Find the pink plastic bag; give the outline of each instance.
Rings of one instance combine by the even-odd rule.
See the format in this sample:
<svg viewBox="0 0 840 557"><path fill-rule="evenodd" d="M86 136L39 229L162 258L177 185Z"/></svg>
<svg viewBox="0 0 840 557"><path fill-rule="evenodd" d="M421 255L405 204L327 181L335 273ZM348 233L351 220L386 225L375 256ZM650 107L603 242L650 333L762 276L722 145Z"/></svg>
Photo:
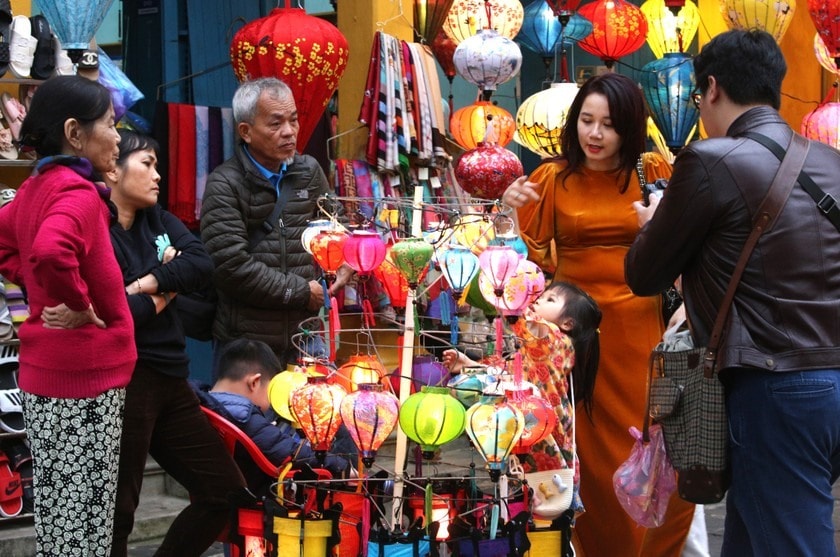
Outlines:
<svg viewBox="0 0 840 557"><path fill-rule="evenodd" d="M619 502L631 518L642 526L650 528L659 526L663 523L669 500L676 488L676 475L667 457L661 428L657 423L649 427L649 442L645 442L642 433L633 426L628 431L636 440L629 457L617 470L613 477L614 489Z"/></svg>

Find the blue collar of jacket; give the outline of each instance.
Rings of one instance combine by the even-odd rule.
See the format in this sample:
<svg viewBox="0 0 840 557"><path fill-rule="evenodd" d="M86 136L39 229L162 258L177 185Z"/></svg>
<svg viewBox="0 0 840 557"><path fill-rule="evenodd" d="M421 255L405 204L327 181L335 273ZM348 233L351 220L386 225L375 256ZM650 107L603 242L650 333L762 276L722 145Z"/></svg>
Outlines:
<svg viewBox="0 0 840 557"><path fill-rule="evenodd" d="M258 162L255 159L250 152L247 145L243 145L243 149L250 160L255 166L262 176L268 180L273 186L277 195L279 196L280 183L287 171L287 163L284 162L281 167L279 172L274 172L265 167Z"/></svg>

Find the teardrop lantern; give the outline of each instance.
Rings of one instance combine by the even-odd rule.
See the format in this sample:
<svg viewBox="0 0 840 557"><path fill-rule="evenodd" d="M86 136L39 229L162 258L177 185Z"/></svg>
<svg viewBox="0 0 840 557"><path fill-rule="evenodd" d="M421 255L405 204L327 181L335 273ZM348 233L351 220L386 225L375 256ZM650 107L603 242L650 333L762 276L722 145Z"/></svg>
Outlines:
<svg viewBox="0 0 840 557"><path fill-rule="evenodd" d="M513 39L521 28L524 16L524 8L519 0L454 0L442 28L445 34L458 44L475 35L481 30L490 29L509 39Z"/></svg>
<svg viewBox="0 0 840 557"><path fill-rule="evenodd" d="M440 259L441 271L445 279L452 289L456 299L461 295L472 279L479 271L479 261L477 256L467 247L452 243Z"/></svg>
<svg viewBox="0 0 840 557"><path fill-rule="evenodd" d="M641 77L642 90L652 117L663 136L669 149L676 154L686 143L699 118L699 110L691 99L696 83L691 57L682 53L666 53L663 58L651 61L642 68Z"/></svg>
<svg viewBox="0 0 840 557"><path fill-rule="evenodd" d="M505 395L509 403L517 408L522 412L524 420L523 432L518 441L512 450L512 454L527 454L532 446L548 438L553 432L559 420L557 415L549 402L540 396L533 394L532 389L507 390Z"/></svg>
<svg viewBox="0 0 840 557"><path fill-rule="evenodd" d="M772 35L778 44L781 40L793 20L796 5L794 0L787 1L781 0L770 2L766 0L720 0L720 10L728 29L761 29Z"/></svg>
<svg viewBox="0 0 840 557"><path fill-rule="evenodd" d="M801 128L801 133L810 139L822 142L835 148L836 149L840 148L840 103L836 102L828 102L819 106L815 109L804 116Z"/></svg>
<svg viewBox="0 0 840 557"><path fill-rule="evenodd" d="M524 426L524 417L519 409L505 401L503 396L483 395L478 402L466 411L466 430L475 447L486 461L491 481L497 482L506 467L508 457L521 436Z"/></svg>
<svg viewBox="0 0 840 557"><path fill-rule="evenodd" d="M386 252L386 256L381 265L374 271L374 275L385 291L393 308L401 309L406 307L407 296L409 287L408 282L395 264L391 253L393 246L388 246Z"/></svg>
<svg viewBox="0 0 840 557"><path fill-rule="evenodd" d="M465 149L473 149L483 142L493 142L503 147L509 144L513 137L515 130L515 122L512 115L505 109L496 105L489 101L479 100L473 104L459 109L453 113L450 119L450 132L454 140Z"/></svg>
<svg viewBox="0 0 840 557"><path fill-rule="evenodd" d="M455 169L455 176L463 190L475 197L491 200L499 199L509 185L517 178L523 175L524 169L520 160L513 152L494 144L481 143L474 149L468 150L460 156Z"/></svg>
<svg viewBox="0 0 840 557"><path fill-rule="evenodd" d="M312 240L310 244L313 257L325 274L330 279L334 278L338 269L344 262L344 246L348 239L347 233L330 230L321 230Z"/></svg>
<svg viewBox="0 0 840 557"><path fill-rule="evenodd" d="M428 269L434 250L433 246L421 238L408 237L398 242L391 247L390 252L393 263L408 282L409 288L416 288L420 281L425 275Z"/></svg>
<svg viewBox="0 0 840 557"><path fill-rule="evenodd" d="M694 38L700 23L700 14L696 4L691 0L686 0L683 6L675 13L666 4L664 0L646 0L640 7L648 22L648 34L646 40L656 58L662 58L665 53L676 52L686 52Z"/></svg>
<svg viewBox="0 0 840 557"><path fill-rule="evenodd" d="M584 5L578 10L579 14L592 22L593 30L591 34L577 43L582 49L602 59L608 68L612 68L615 62L621 57L636 51L644 44L648 29L648 25L644 15L638 7L623 0L597 0Z"/></svg>
<svg viewBox="0 0 840 557"><path fill-rule="evenodd" d="M809 0L808 5L809 13L816 29L822 39L830 57L834 58L836 63L840 66L840 1L836 0Z"/></svg>
<svg viewBox="0 0 840 557"><path fill-rule="evenodd" d="M399 401L392 393L383 390L382 384L361 384L356 392L349 394L342 399L340 406L340 412L342 420L359 451L363 462L366 467L370 468L374 461L378 450L394 428L398 420L399 410Z"/></svg>
<svg viewBox="0 0 840 557"><path fill-rule="evenodd" d="M569 109L579 89L576 83L553 83L549 88L534 94L523 101L516 113L516 132L513 140L541 157L550 158L558 156L562 154L560 137L567 118Z"/></svg>
<svg viewBox="0 0 840 557"><path fill-rule="evenodd" d="M285 0L286 7L273 9L268 16L250 22L241 28L234 36L230 46L230 55L235 75L240 82L260 77L278 77L290 87L294 96L300 125L297 144L297 151L303 151L323 114L346 68L349 50L347 40L337 27L323 19L309 15L301 8L290 8L290 0Z"/></svg>
<svg viewBox="0 0 840 557"><path fill-rule="evenodd" d="M522 54L517 44L509 38L501 36L498 32L488 29L484 29L459 44L453 56L453 61L459 75L467 81L475 85L484 92L484 100L488 100L491 93L496 90L497 86L510 80L519 73L522 63Z"/></svg>
<svg viewBox="0 0 840 557"><path fill-rule="evenodd" d="M522 28L516 37L516 41L536 53L541 57L546 68L546 77L550 81L550 67L562 33L562 25L558 17L556 17L553 10L546 0L535 0L525 8Z"/></svg>
<svg viewBox="0 0 840 557"><path fill-rule="evenodd" d="M289 398L289 404L292 414L312 446L320 462L322 462L334 439L342 422L340 414L340 405L342 400L347 393L341 386L327 383L326 377L309 377L306 384L292 391Z"/></svg>

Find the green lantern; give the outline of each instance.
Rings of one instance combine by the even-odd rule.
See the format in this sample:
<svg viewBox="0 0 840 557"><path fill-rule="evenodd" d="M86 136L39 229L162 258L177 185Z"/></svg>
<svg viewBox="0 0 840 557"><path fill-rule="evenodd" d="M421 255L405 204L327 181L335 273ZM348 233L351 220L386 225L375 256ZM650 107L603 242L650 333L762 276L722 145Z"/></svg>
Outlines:
<svg viewBox="0 0 840 557"><path fill-rule="evenodd" d="M398 242L391 247L391 256L394 264L400 272L406 278L410 288L414 289L425 274L434 252L433 246L423 239L414 237L409 237Z"/></svg>
<svg viewBox="0 0 840 557"><path fill-rule="evenodd" d="M400 408L399 423L401 428L407 437L419 444L425 459L431 460L437 447L453 441L465 430L465 410L461 403L450 394L448 387L423 386L420 392L410 395Z"/></svg>

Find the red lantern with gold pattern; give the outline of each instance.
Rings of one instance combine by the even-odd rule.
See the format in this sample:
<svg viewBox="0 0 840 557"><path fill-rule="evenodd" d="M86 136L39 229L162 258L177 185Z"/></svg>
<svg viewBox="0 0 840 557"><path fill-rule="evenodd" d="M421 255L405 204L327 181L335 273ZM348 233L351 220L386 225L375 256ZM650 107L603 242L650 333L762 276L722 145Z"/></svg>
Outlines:
<svg viewBox="0 0 840 557"><path fill-rule="evenodd" d="M459 159L455 171L455 175L461 187L470 194L476 197L491 200L499 199L507 186L517 178L523 175L524 171L522 164L514 153L498 145L485 143L480 143L476 148L465 152Z"/></svg>
<svg viewBox="0 0 840 557"><path fill-rule="evenodd" d="M390 252L392 246L387 246L386 256L381 265L374 270L374 275L383 287L390 300L392 308L405 308L407 299L408 289L408 282L399 270L394 263Z"/></svg>
<svg viewBox="0 0 840 557"><path fill-rule="evenodd" d="M645 42L648 28L648 23L640 8L623 0L599 0L584 5L578 10L578 14L592 22L594 30L577 44L584 50L602 59L607 67L611 69L617 59L638 50Z"/></svg>
<svg viewBox="0 0 840 557"><path fill-rule="evenodd" d="M275 77L285 82L291 89L296 102L300 126L297 144L298 151L303 151L338 85L347 65L348 55L348 44L346 38L335 26L323 19L308 15L302 8L289 8L290 1L286 0L286 8L274 8L268 16L249 22L236 33L230 45L230 55L235 75L240 82L261 77Z"/></svg>
<svg viewBox="0 0 840 557"><path fill-rule="evenodd" d="M492 142L504 147L513 139L516 126L515 121L509 112L489 101L479 100L473 104L457 110L450 118L450 132L457 143L466 149L473 149L483 142Z"/></svg>
<svg viewBox="0 0 840 557"><path fill-rule="evenodd" d="M348 239L348 235L344 232L330 231L320 231L312 240L310 244L313 257L318 264L327 276L333 278L339 268L345 260L344 251L344 246Z"/></svg>

